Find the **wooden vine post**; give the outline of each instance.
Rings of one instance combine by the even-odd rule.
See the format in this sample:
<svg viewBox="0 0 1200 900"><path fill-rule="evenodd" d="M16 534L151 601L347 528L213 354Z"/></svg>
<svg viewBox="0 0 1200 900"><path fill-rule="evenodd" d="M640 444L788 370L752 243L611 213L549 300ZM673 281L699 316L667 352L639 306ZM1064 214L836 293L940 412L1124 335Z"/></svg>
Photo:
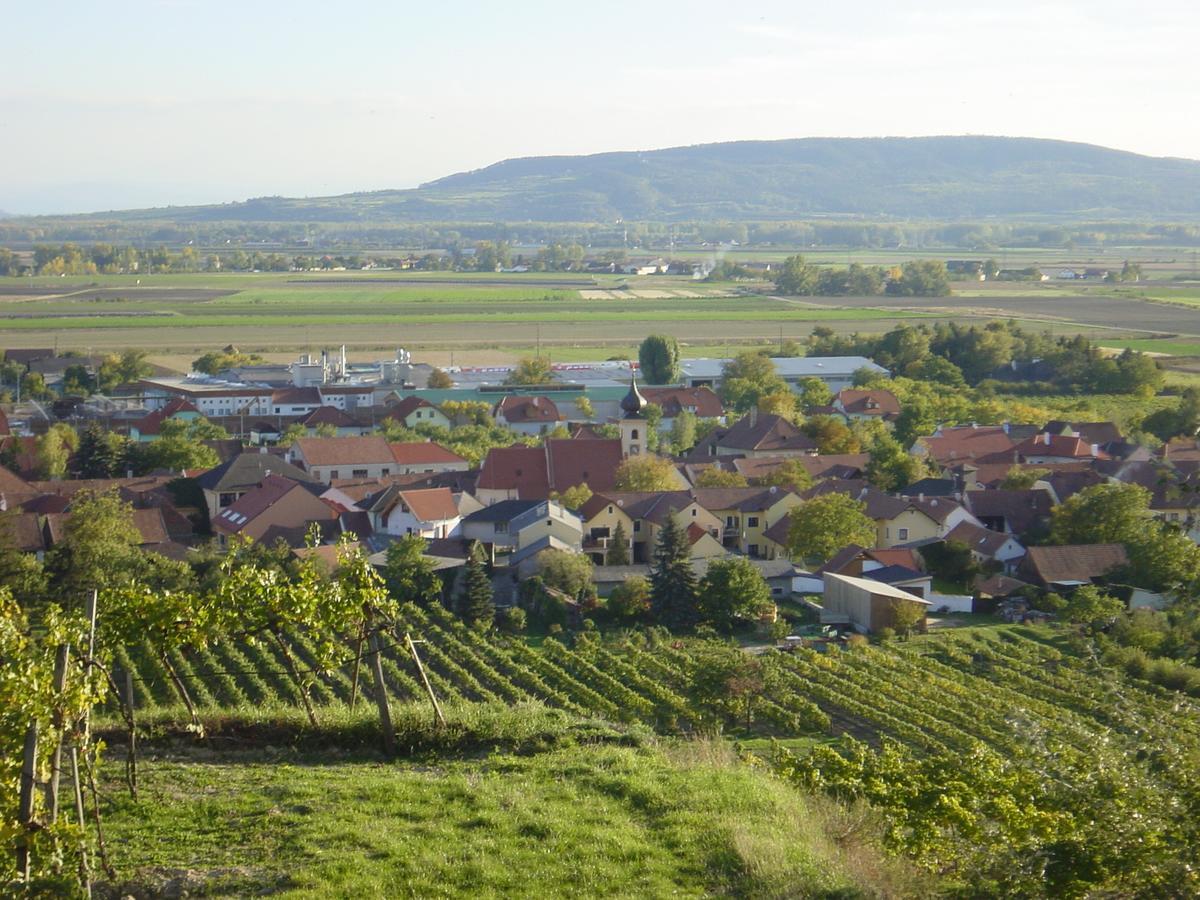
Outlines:
<svg viewBox="0 0 1200 900"><path fill-rule="evenodd" d="M28 882L31 871L30 842L33 825L33 814L36 779L36 764L39 728L36 720L29 725L26 733L20 779L18 810L18 822L22 830L17 840L16 853L16 868L18 875L23 881Z"/></svg>
<svg viewBox="0 0 1200 900"><path fill-rule="evenodd" d="M429 681L415 646L416 643L424 643L424 641L414 641L410 633L406 632L405 639L407 647L413 659L422 682L427 692L434 710L437 723L443 727L447 726L444 715L434 691Z"/></svg>
<svg viewBox="0 0 1200 900"><path fill-rule="evenodd" d="M59 704L55 707L53 715L53 726L55 737L55 744L51 759L50 779L47 785L47 799L48 817L50 824L57 821L59 798L59 786L61 773L65 716L61 706L61 700L55 700ZM64 644L57 648L52 685L56 698L60 698L65 692L70 651L69 645Z"/></svg>
<svg viewBox="0 0 1200 900"><path fill-rule="evenodd" d="M379 714L385 752L389 755L393 755L395 751L395 732L391 717L386 685L383 676L380 638L377 630L371 630L369 634L369 645L376 700Z"/></svg>

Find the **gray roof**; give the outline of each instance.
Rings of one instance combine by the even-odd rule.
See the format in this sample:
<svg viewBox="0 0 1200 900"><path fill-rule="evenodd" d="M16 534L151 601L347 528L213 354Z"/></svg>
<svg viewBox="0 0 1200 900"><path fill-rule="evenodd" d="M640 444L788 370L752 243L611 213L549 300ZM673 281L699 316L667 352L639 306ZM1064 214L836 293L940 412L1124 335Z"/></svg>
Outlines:
<svg viewBox="0 0 1200 900"><path fill-rule="evenodd" d="M196 480L203 489L213 491L225 491L256 486L269 474L279 475L303 483L317 483L317 479L307 472L289 463L281 457L274 454L257 452L245 452L199 476Z"/></svg>
<svg viewBox="0 0 1200 900"><path fill-rule="evenodd" d="M843 376L848 377L861 367L886 374L887 370L863 356L839 356L835 357L788 357L772 359L778 374L785 379L790 378ZM685 378L720 378L729 359L717 358L681 359L680 367Z"/></svg>

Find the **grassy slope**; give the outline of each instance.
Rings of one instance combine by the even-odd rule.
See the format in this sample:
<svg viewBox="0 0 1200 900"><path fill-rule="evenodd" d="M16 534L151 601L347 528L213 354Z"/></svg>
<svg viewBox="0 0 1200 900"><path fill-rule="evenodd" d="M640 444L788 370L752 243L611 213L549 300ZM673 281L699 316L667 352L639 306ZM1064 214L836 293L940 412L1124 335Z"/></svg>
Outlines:
<svg viewBox="0 0 1200 900"><path fill-rule="evenodd" d="M141 801L131 802L118 782L119 764L108 765L110 802L105 821L114 862L130 887L161 883L184 869L216 896L238 896L273 887L286 897L445 896L823 896L845 890L850 896L902 877L867 846L839 844L828 838L838 812L826 801L807 801L788 786L736 761L727 745L706 743L658 745L653 739L591 729L578 745L567 732L580 726L534 707L521 714L506 710L469 727L511 729L520 714L532 723L513 744L506 735L501 752L424 754L416 760L387 763L366 752L262 750L247 752L177 751L141 762Z"/></svg>

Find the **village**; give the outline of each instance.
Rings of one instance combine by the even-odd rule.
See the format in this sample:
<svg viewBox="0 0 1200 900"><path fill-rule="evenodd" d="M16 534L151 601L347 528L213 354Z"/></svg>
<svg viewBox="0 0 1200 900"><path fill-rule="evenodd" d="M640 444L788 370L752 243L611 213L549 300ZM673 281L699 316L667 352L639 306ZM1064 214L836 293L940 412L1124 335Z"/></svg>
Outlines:
<svg viewBox="0 0 1200 900"><path fill-rule="evenodd" d="M916 631L973 620L1045 621L1056 613L1041 597L1069 595L1082 585L1107 585L1129 609L1165 607L1170 598L1163 582L1133 567L1121 542L1065 543L1050 541L1053 510L1100 485L1137 485L1147 490L1148 514L1200 538L1200 442L1184 435L1153 448L1128 440L1112 422L939 423L897 449L893 435L903 411L885 368L860 355L677 359L670 384L650 384L637 360L434 369L401 350L385 361L350 363L343 348L283 364L239 364L216 374L152 375L85 397L49 404L19 422L3 420L0 502L8 547L41 559L64 538L79 499L111 492L130 505L143 550L179 561L246 541L323 558L333 567L347 541L384 572L394 543L419 539L425 560L439 574L443 603L454 610L473 559L481 555L499 615L516 606L542 623L576 628L597 615L613 624L654 621L648 592L666 541L687 561L698 581L732 563L755 576L769 602L738 612L748 639L780 644ZM113 434L135 449L191 441L209 463L135 473L97 448ZM736 409L728 382L752 358L788 393ZM7 351L6 362L46 375L51 387L76 360L46 351ZM70 431L59 470L46 477L46 434ZM484 443L456 444L463 435L480 433Z"/></svg>

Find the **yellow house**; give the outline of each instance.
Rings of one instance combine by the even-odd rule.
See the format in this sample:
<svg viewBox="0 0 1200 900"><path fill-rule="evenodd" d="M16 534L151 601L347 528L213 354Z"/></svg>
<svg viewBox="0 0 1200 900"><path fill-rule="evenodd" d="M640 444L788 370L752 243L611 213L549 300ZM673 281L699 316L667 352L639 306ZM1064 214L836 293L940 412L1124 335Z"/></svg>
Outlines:
<svg viewBox="0 0 1200 900"><path fill-rule="evenodd" d="M748 487L744 488L697 488L692 492L699 505L719 521L721 544L728 550L732 549L752 558L774 559L787 553L780 553L779 543L768 537L768 531L788 515L791 510L803 502L800 496L788 489L777 487Z"/></svg>
<svg viewBox="0 0 1200 900"><path fill-rule="evenodd" d="M611 492L593 495L579 511L584 523L585 549L598 563L607 561L608 547L618 523L622 524L631 543L630 559L635 565L651 562L660 530L670 514L684 530L696 526L711 536L723 555L724 549L716 538L720 533L721 521L703 507L686 491L660 492ZM716 555L712 543L702 540L693 530L690 535L693 559Z"/></svg>

